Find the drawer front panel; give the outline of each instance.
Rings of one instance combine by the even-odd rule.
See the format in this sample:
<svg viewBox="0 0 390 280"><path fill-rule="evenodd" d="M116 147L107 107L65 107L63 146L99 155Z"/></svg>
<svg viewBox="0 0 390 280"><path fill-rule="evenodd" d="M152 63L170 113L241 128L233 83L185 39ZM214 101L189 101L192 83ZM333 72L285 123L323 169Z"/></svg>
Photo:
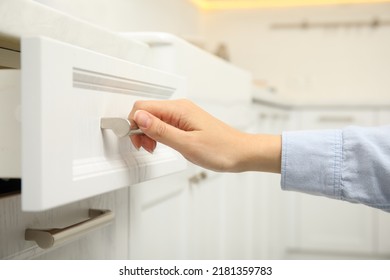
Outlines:
<svg viewBox="0 0 390 280"><path fill-rule="evenodd" d="M100 119L104 117L117 117L126 119L135 101L139 99L161 99L176 98L184 94L184 82L182 78L124 61L120 60L46 38L30 38L22 40L22 201L24 210L37 211L53 207L182 170L186 165L185 160L176 152L160 144L153 156L142 150L138 151L133 147L128 137L118 138L112 131L100 129Z"/></svg>

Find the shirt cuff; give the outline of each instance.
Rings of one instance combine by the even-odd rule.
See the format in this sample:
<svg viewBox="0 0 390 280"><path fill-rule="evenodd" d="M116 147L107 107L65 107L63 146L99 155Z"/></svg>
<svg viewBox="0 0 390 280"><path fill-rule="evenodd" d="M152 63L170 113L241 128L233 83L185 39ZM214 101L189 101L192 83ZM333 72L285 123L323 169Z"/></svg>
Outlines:
<svg viewBox="0 0 390 280"><path fill-rule="evenodd" d="M316 131L299 131L283 132L282 137L282 158L281 181L281 186L283 190L287 190L296 191L338 199L341 199L341 190L340 186L341 182L342 152L342 130L318 130Z"/></svg>

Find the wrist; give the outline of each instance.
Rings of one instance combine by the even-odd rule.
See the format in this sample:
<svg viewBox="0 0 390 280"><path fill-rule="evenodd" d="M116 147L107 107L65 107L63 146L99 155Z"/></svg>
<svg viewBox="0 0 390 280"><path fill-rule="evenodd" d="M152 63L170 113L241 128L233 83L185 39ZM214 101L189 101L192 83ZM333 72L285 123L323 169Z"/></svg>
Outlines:
<svg viewBox="0 0 390 280"><path fill-rule="evenodd" d="M281 135L277 135L259 134L255 135L251 134L243 134L242 137L241 149L242 151L236 165L238 172L247 171L256 171L277 173L281 173L281 158L282 142Z"/></svg>

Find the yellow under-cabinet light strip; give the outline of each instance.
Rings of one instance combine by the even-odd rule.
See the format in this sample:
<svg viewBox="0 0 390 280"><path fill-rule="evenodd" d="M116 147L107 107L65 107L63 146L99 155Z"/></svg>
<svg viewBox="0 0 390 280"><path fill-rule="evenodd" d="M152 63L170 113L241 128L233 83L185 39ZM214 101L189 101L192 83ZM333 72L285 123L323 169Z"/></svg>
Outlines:
<svg viewBox="0 0 390 280"><path fill-rule="evenodd" d="M390 4L390 0L191 0L195 5L202 9L207 10L237 9L265 8L278 7L310 6L325 5L355 4L369 4L389 2Z"/></svg>

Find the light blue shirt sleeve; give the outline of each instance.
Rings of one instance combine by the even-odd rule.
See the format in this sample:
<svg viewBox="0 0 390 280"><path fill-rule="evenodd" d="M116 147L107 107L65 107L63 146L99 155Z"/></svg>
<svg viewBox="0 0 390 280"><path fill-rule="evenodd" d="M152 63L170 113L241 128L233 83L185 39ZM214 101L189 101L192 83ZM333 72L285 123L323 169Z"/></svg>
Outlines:
<svg viewBox="0 0 390 280"><path fill-rule="evenodd" d="M353 126L338 130L297 131L282 132L282 153L281 186L283 190L297 191L357 203L363 204L390 212L390 126L374 127L370 128Z"/></svg>

